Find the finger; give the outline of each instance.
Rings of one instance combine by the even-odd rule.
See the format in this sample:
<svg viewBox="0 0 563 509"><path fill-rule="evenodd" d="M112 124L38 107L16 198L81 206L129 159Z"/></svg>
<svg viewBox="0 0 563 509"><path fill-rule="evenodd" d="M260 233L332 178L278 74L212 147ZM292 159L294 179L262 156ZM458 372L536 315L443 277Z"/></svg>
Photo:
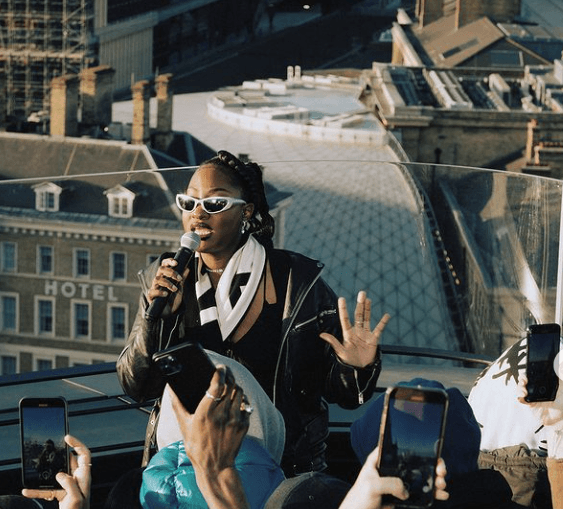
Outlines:
<svg viewBox="0 0 563 509"><path fill-rule="evenodd" d="M61 501L65 496L69 496L73 500L79 500L83 498L83 495L78 484L77 480L73 477L64 473L60 472L55 476L60 485L63 487L64 491L58 489L56 496L57 500Z"/></svg>
<svg viewBox="0 0 563 509"><path fill-rule="evenodd" d="M165 277L180 281L183 277L175 270L177 266L177 261L173 259L164 259L161 265L158 269L156 274L155 279ZM187 270L185 268L184 272Z"/></svg>
<svg viewBox="0 0 563 509"><path fill-rule="evenodd" d="M77 467L83 468L87 467L91 467L91 452L85 444L75 437L71 435L65 435L65 442L74 449L77 455Z"/></svg>
<svg viewBox="0 0 563 509"><path fill-rule="evenodd" d="M409 496L409 494L401 478L395 477L380 477L380 494L383 495L387 494L392 495L402 500L406 500Z"/></svg>
<svg viewBox="0 0 563 509"><path fill-rule="evenodd" d="M376 326L372 331L372 335L376 337L377 339L381 335L387 324L390 321L391 317L388 313L385 313Z"/></svg>
<svg viewBox="0 0 563 509"><path fill-rule="evenodd" d="M366 299L364 307L364 327L369 330L370 330L371 317L371 306L372 302L371 299L367 298Z"/></svg>
<svg viewBox="0 0 563 509"><path fill-rule="evenodd" d="M217 400L224 397L226 386L228 385L227 380L227 369L225 365L217 365L215 372L211 380L208 391L208 394L212 395ZM210 404L214 402L213 400L210 400Z"/></svg>
<svg viewBox="0 0 563 509"><path fill-rule="evenodd" d="M230 400L228 409L231 416L236 421L240 420L241 414L241 409L244 403L244 391L238 386L236 386L233 391L233 396Z"/></svg>
<svg viewBox="0 0 563 509"><path fill-rule="evenodd" d="M236 383L234 375L231 369L227 366L225 366L225 386L224 390L225 394L228 394L235 387Z"/></svg>
<svg viewBox="0 0 563 509"><path fill-rule="evenodd" d="M437 476L445 478L447 474L447 469L446 464L443 458L441 456L438 460L437 464L436 469Z"/></svg>
<svg viewBox="0 0 563 509"><path fill-rule="evenodd" d="M344 332L352 328L352 325L350 321L345 298L341 297L338 300L338 309L341 325Z"/></svg>
<svg viewBox="0 0 563 509"><path fill-rule="evenodd" d="M365 323L365 319L364 314L365 309L366 292L361 290L358 294L354 317L354 323L355 327L363 328Z"/></svg>
<svg viewBox="0 0 563 509"><path fill-rule="evenodd" d="M525 398L528 394L527 387L527 379L525 376L521 376L519 379L517 386L517 399L520 403L527 404L529 403L525 400Z"/></svg>
<svg viewBox="0 0 563 509"><path fill-rule="evenodd" d="M251 406L248 399L244 393L243 388L237 387L236 394L231 407L231 416L238 425L239 429L244 430L248 428L250 420L250 415L252 413L245 410Z"/></svg>
<svg viewBox="0 0 563 509"><path fill-rule="evenodd" d="M36 498L46 500L52 500L56 499L61 501L65 494L64 490L28 489L22 489L22 495L27 498Z"/></svg>
<svg viewBox="0 0 563 509"><path fill-rule="evenodd" d="M446 480L447 470L446 465L443 458L439 458L436 469L435 492L435 498L438 500L446 500L449 498L449 494L445 491L446 487Z"/></svg>
<svg viewBox="0 0 563 509"><path fill-rule="evenodd" d="M153 282L153 287L150 289L154 292L162 292L169 291L174 292L178 290L180 286L181 276L177 275L177 273L172 271L171 273L165 274L157 275Z"/></svg>
<svg viewBox="0 0 563 509"><path fill-rule="evenodd" d="M337 338L332 335L324 332L319 334L319 337L331 345L337 355L343 351L343 348L341 343Z"/></svg>
<svg viewBox="0 0 563 509"><path fill-rule="evenodd" d="M449 493L446 491L445 490L437 489L435 492L435 499L444 501L449 499Z"/></svg>
<svg viewBox="0 0 563 509"><path fill-rule="evenodd" d="M365 463L367 464L371 464L373 468L377 469L377 463L379 455L379 448L377 445L367 457Z"/></svg>

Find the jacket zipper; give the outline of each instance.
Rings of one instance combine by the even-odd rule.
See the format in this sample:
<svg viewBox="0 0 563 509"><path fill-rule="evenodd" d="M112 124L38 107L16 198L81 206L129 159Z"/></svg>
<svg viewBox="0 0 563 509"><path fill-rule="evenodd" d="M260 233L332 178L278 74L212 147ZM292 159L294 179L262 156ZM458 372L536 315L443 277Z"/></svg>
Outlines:
<svg viewBox="0 0 563 509"><path fill-rule="evenodd" d="M311 323L315 321L328 315L333 315L337 313L337 309L330 309L321 312L317 315L305 321L298 324L294 327L293 326L293 330L297 331Z"/></svg>
<svg viewBox="0 0 563 509"><path fill-rule="evenodd" d="M276 387L277 387L280 366L282 357L282 353L286 344L289 333L291 330L296 317L301 308L303 301L319 278L321 271L320 269L307 287L299 297L296 304L294 308L293 315L291 318L281 343L277 362L274 377L273 395L272 400L274 405L276 405L277 393Z"/></svg>
<svg viewBox="0 0 563 509"><path fill-rule="evenodd" d="M375 373L375 370L373 370L371 375L366 384L365 388L362 390L359 385L358 375L358 371L354 366L354 377L358 394L358 399L359 405L363 405L364 403L364 396L363 394L365 390L369 385Z"/></svg>

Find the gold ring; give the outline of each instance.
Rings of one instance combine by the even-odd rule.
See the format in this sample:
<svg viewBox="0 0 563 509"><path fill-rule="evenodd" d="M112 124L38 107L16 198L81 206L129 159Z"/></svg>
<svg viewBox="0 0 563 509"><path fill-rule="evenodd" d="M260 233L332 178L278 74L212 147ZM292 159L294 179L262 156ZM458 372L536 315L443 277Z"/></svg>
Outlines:
<svg viewBox="0 0 563 509"><path fill-rule="evenodd" d="M53 490L50 491L50 496L45 499L52 502L55 498L55 494Z"/></svg>

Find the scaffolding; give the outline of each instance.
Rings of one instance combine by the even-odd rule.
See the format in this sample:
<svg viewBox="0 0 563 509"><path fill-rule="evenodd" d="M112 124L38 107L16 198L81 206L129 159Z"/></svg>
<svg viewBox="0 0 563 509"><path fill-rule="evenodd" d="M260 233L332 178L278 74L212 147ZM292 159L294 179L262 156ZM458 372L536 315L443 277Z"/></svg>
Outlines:
<svg viewBox="0 0 563 509"><path fill-rule="evenodd" d="M6 83L6 114L18 119L27 119L30 114L41 111L48 113L50 109L49 96L52 77L78 73L95 62L95 50L92 41L94 10L93 0L0 0L0 69L4 72Z"/></svg>

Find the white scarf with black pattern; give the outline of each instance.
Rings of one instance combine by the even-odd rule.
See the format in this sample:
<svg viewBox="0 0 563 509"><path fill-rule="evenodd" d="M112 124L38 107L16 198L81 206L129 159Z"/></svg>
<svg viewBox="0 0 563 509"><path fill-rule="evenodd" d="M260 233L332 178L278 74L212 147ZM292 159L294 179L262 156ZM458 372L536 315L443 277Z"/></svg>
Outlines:
<svg viewBox="0 0 563 509"><path fill-rule="evenodd" d="M198 253L198 268L196 274L195 288L199 309L201 325L217 321L223 340L227 339L243 318L253 299L263 274L266 258L265 249L251 234L246 243L233 254L222 274L216 289L214 289L209 275Z"/></svg>

